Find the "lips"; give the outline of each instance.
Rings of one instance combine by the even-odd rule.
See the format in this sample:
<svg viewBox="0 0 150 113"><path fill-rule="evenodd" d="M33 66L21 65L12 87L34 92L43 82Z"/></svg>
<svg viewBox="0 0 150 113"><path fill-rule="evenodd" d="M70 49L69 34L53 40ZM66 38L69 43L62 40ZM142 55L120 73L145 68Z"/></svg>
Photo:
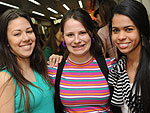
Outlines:
<svg viewBox="0 0 150 113"><path fill-rule="evenodd" d="M74 48L80 48L84 46L85 44L81 45L75 46L71 46Z"/></svg>
<svg viewBox="0 0 150 113"><path fill-rule="evenodd" d="M123 48L127 48L128 47L130 43L118 43L118 46L123 49Z"/></svg>
<svg viewBox="0 0 150 113"><path fill-rule="evenodd" d="M26 50L28 50L32 47L31 46L32 43L28 44L19 46Z"/></svg>

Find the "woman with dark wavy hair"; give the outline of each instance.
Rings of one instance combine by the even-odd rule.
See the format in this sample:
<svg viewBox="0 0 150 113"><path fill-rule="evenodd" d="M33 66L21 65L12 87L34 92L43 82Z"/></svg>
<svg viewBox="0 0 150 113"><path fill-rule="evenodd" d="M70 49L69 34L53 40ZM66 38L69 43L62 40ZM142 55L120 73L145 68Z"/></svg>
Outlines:
<svg viewBox="0 0 150 113"><path fill-rule="evenodd" d="M55 54L59 55L63 55L64 47L62 45L63 39L62 34L60 28L60 23L56 24L51 27L49 34L48 32L48 39L44 49L44 54L46 58L47 62L49 59L50 55Z"/></svg>
<svg viewBox="0 0 150 113"><path fill-rule="evenodd" d="M111 71L109 75L108 82L112 85L114 86L114 90L111 102L112 103L117 106L121 106L122 110L123 113L149 113L150 101L150 30L148 16L146 9L143 4L137 1L133 0L126 0L121 3L114 9L112 19L111 17L110 27L111 37L113 42L116 46L121 54L120 54L118 62L115 66Z"/></svg>
<svg viewBox="0 0 150 113"><path fill-rule="evenodd" d="M51 82L48 77L47 64L45 58L41 49L39 45L38 38L35 33L35 30L31 21L30 17L25 13L19 10L13 9L9 9L2 14L0 18L0 112L3 113L13 113L17 112L21 113L25 112L26 113L54 113L54 109L53 98L54 90L52 85Z"/></svg>
<svg viewBox="0 0 150 113"><path fill-rule="evenodd" d="M90 16L85 10L79 8L68 11L61 21L61 30L63 34L64 41L63 44L66 48L66 53L63 60L58 66L50 67L48 69L49 75L55 85L55 107L56 113L60 113L67 112L72 113L76 112L85 113L112 113L112 108L110 105L110 97L111 93L107 81L107 72L111 69L114 64L114 59L105 59L102 52L103 44L96 31L96 29ZM119 113L116 107L114 113ZM108 65L108 70L107 68Z"/></svg>

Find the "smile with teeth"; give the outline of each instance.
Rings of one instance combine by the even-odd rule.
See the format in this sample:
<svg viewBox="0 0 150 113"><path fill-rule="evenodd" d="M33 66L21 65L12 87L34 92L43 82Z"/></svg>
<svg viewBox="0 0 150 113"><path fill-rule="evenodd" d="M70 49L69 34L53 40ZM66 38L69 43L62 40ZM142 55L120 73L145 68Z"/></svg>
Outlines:
<svg viewBox="0 0 150 113"><path fill-rule="evenodd" d="M26 44L28 45L22 45L20 46L24 49L30 49L31 48L31 44Z"/></svg>
<svg viewBox="0 0 150 113"><path fill-rule="evenodd" d="M85 44L81 45L75 46L71 46L74 48L80 48L84 46Z"/></svg>
<svg viewBox="0 0 150 113"><path fill-rule="evenodd" d="M122 44L118 44L120 48L124 48L128 47L130 43L120 43Z"/></svg>

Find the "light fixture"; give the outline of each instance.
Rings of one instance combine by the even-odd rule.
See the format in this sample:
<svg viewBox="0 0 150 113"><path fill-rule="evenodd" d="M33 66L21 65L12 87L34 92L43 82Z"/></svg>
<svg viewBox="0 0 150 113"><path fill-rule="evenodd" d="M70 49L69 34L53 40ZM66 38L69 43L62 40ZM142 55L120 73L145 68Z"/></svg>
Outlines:
<svg viewBox="0 0 150 113"><path fill-rule="evenodd" d="M83 8L83 5L81 0L78 1L80 8Z"/></svg>
<svg viewBox="0 0 150 113"><path fill-rule="evenodd" d="M63 17L62 13L60 16Z"/></svg>
<svg viewBox="0 0 150 113"><path fill-rule="evenodd" d="M32 11L33 14L36 14L41 16L45 16L45 15L36 11Z"/></svg>
<svg viewBox="0 0 150 113"><path fill-rule="evenodd" d="M12 8L19 9L19 7L9 4L4 2L0 2L1 5L7 6Z"/></svg>
<svg viewBox="0 0 150 113"><path fill-rule="evenodd" d="M50 17L50 19L57 19L54 17Z"/></svg>
<svg viewBox="0 0 150 113"><path fill-rule="evenodd" d="M56 14L57 14L59 13L55 10L49 7L46 9Z"/></svg>
<svg viewBox="0 0 150 113"><path fill-rule="evenodd" d="M52 22L54 22L54 24L61 23L61 20L63 19L56 19Z"/></svg>
<svg viewBox="0 0 150 113"><path fill-rule="evenodd" d="M67 9L65 10L70 10L70 8L65 4L63 4L63 7Z"/></svg>
<svg viewBox="0 0 150 113"><path fill-rule="evenodd" d="M34 0L28 0L28 1L33 3L37 5L42 5L40 3Z"/></svg>

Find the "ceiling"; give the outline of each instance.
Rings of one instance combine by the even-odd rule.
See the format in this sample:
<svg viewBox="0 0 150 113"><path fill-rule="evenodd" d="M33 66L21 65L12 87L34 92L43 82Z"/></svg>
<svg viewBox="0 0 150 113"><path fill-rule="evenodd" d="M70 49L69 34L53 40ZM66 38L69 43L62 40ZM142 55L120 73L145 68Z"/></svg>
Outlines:
<svg viewBox="0 0 150 113"><path fill-rule="evenodd" d="M80 0L35 0L41 4L40 6L39 4L39 6L32 3L27 0L0 0L0 2L4 2L9 4L14 5L18 7L22 10L28 13L31 17L35 17L36 19L40 19L46 21L44 20L48 21L47 20L52 22L54 20L50 19L50 15L52 17L58 18L56 19L62 18L61 15L62 14L64 14L67 10L61 5L65 4L71 9L78 8L79 6L78 1ZM95 9L98 8L99 2L101 0L81 0L83 4L83 8L89 12L89 13L94 12ZM0 4L0 15L6 10L10 8L11 7L5 6ZM52 8L58 12L58 14L53 13L47 10L47 6L48 7ZM45 15L44 17L42 16L37 15L32 13L33 10L44 14ZM116 2L121 1L123 0L115 0Z"/></svg>
<svg viewBox="0 0 150 113"><path fill-rule="evenodd" d="M65 13L67 10L61 5L64 3L71 9L79 7L78 0L35 0L41 4L40 6L36 5L32 3L27 0L0 0L3 2L11 4L17 6L22 10L28 13L32 16L34 17L46 19L50 19L50 16L54 17L58 19L62 17L60 15ZM99 0L82 0L83 5L84 9L85 9L89 12L93 10L96 5L98 1ZM0 14L2 14L6 9L10 8L10 7L2 5L0 5ZM34 14L31 13L33 10L44 14L46 15L44 17L40 16L38 16ZM57 14L53 13L47 10L47 7L50 7L54 9L59 13Z"/></svg>

